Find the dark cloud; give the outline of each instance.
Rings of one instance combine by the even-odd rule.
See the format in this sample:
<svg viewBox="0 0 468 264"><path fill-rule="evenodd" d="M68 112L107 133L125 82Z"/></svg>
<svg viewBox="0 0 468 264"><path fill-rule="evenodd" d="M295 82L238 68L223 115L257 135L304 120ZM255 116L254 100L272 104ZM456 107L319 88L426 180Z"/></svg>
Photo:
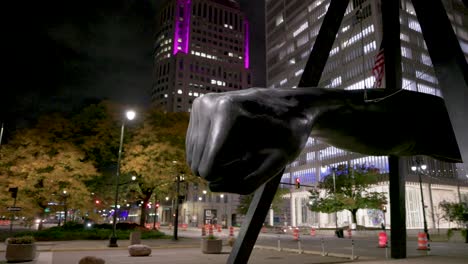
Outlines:
<svg viewBox="0 0 468 264"><path fill-rule="evenodd" d="M39 112L51 109L68 107L77 104L88 97L107 98L129 104L148 104L152 77L152 65L153 19L155 10L151 0L100 0L96 1L78 0L56 1L23 1L6 7L3 11L10 13L11 20L9 21L4 40L7 47L5 56L7 64L7 75L9 79L8 93L1 99L10 99L2 107L8 106L6 110L10 115L26 115L30 112Z"/></svg>

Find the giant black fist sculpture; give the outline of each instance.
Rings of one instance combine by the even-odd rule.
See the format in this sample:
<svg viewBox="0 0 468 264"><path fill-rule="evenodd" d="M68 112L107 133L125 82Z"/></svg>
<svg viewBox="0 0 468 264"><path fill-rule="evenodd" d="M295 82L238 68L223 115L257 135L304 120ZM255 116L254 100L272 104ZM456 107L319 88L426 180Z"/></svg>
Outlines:
<svg viewBox="0 0 468 264"><path fill-rule="evenodd" d="M403 90L383 100L368 102L363 101L363 91L350 91L318 88L298 89L274 89L253 88L245 90L214 94L207 94L195 100L192 109L186 143L187 161L195 175L203 177L207 180L212 191L248 194L277 174L300 154L309 135L335 146L350 151L370 155L396 155L400 156L419 155L426 155L446 161L460 162L461 158L443 100L434 96ZM369 90L368 94L369 98L382 98L390 94L384 90Z"/></svg>

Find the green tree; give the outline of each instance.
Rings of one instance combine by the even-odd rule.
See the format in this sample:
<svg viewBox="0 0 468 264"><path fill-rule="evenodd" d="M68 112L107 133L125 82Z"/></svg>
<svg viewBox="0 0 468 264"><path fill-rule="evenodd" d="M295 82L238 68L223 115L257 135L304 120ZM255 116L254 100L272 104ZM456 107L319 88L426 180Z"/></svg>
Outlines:
<svg viewBox="0 0 468 264"><path fill-rule="evenodd" d="M72 117L72 122L73 126L70 127L71 135L71 139L74 144L84 151L86 160L92 161L99 170L104 170L110 167L114 168L117 162L117 158L120 138L120 130L122 119L122 106L116 105L107 101L96 104L92 104L84 108ZM130 133L126 133L127 138Z"/></svg>
<svg viewBox="0 0 468 264"><path fill-rule="evenodd" d="M339 166L335 172L335 185L332 174L325 176L324 180L320 182L317 189L310 191L311 195L310 198L311 202L309 206L310 210L326 213L333 213L343 210L347 210L351 212L353 223L357 223L356 215L358 210L366 208L373 209L380 209L383 205L387 203L387 199L383 193L369 191L368 188L379 181L379 171L371 167L359 166L354 169ZM320 195L322 189L324 195Z"/></svg>
<svg viewBox="0 0 468 264"><path fill-rule="evenodd" d="M467 221L468 223L468 207L465 203L461 203L449 202L444 200L439 204L439 208L441 208L443 212L443 219L448 220L446 221L451 222L455 221L459 226L464 226Z"/></svg>
<svg viewBox="0 0 468 264"><path fill-rule="evenodd" d="M146 221L146 208L154 192L159 192L160 194L174 192L175 180L177 175L185 175L185 180L191 181L190 173L185 161L185 136L188 124L188 113L166 113L157 109L150 109L143 117L143 121L140 126L133 129L132 137L125 145L125 153L122 163L122 172L137 175L137 190L139 197L143 202L141 209L141 215L140 224L143 225Z"/></svg>
<svg viewBox="0 0 468 264"><path fill-rule="evenodd" d="M37 215L40 219L44 218L46 208L52 203L64 204L63 190L67 191L67 206L76 210L87 211L90 207L91 195L84 182L97 174L92 163L83 161L85 154L69 142L70 134L70 122L65 118L56 114L52 114L40 118L37 124L34 128L17 131L8 144L2 146L0 153L0 178L0 182L9 185L3 187L18 187L18 206L23 207L22 214L30 217Z"/></svg>

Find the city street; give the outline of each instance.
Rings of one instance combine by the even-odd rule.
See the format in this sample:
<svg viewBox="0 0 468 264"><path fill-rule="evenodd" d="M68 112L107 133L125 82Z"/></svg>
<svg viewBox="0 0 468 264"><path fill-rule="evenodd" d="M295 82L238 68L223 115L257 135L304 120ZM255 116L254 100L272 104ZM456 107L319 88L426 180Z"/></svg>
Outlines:
<svg viewBox="0 0 468 264"><path fill-rule="evenodd" d="M407 254L409 258L400 260L386 259L385 250L377 247L378 242L377 238L336 238L331 236L313 237L303 235L300 240L302 255L298 253L299 243L289 234L281 234L261 233L248 263L342 263L351 262L351 255L353 249L355 258L353 262L380 263L388 261L394 263L466 263L468 259L468 244L464 243L435 242L431 244L431 251L429 255L424 251L416 251L417 243L413 238L408 240ZM199 238L202 232L198 229L190 228L186 230L179 229L179 242L168 239L145 240L141 242L151 247L153 251L150 257L129 257L127 249L130 240L118 241L119 248L107 248L108 241L67 241L37 242L39 255L34 263L47 264L77 263L84 256L97 256L105 259L107 263L160 263L162 259L166 263L226 263L231 247L227 246L228 229L223 229L221 233L214 231L215 235L224 239L223 254L201 254ZM5 245L0 243L0 264L4 259ZM171 234L173 230L163 228L163 232ZM322 256L322 238L324 251L326 256ZM281 251L278 251L278 237L280 242ZM354 248L351 246L354 241ZM390 248L387 253L390 255Z"/></svg>

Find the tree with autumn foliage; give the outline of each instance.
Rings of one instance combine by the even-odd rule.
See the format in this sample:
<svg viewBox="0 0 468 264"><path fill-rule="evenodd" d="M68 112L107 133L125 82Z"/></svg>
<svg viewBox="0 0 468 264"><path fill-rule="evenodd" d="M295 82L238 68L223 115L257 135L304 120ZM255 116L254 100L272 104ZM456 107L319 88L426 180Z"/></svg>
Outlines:
<svg viewBox="0 0 468 264"><path fill-rule="evenodd" d="M348 168L344 166L338 166L335 171L335 180L333 180L333 175L331 174L324 177L323 181L319 182L318 189L311 190L310 203L309 208L313 211L328 213L332 213L344 210L350 211L352 216L352 223L357 223L356 215L358 210L367 208L372 209L381 209L382 205L387 204L387 198L383 193L373 192L368 189L373 185L379 182L379 170L373 167L357 166L354 168Z"/></svg>
<svg viewBox="0 0 468 264"><path fill-rule="evenodd" d="M70 130L71 124L67 119L56 113L39 118L37 125L33 128L20 130L16 132L9 142L0 148L0 183L5 193L9 187L19 187L17 206L22 207L21 214L30 217L38 216L42 220L45 215L45 209L52 204L63 204L63 191L67 190L67 207L83 211L89 210L91 195L84 182L97 174L92 162L83 161L85 157L84 153L70 142L71 134ZM10 206L10 204L3 204L3 198L1 207Z"/></svg>
<svg viewBox="0 0 468 264"><path fill-rule="evenodd" d="M143 120L138 127L132 129L132 137L125 143L121 169L123 173L128 173L137 176L138 192L143 203L141 207L141 215L140 224L143 225L146 221L146 209L153 193L170 193L173 188L177 174L185 174L185 179L190 180L190 174L185 161L185 138L189 117L187 113L169 113L156 109L151 109L141 117Z"/></svg>

